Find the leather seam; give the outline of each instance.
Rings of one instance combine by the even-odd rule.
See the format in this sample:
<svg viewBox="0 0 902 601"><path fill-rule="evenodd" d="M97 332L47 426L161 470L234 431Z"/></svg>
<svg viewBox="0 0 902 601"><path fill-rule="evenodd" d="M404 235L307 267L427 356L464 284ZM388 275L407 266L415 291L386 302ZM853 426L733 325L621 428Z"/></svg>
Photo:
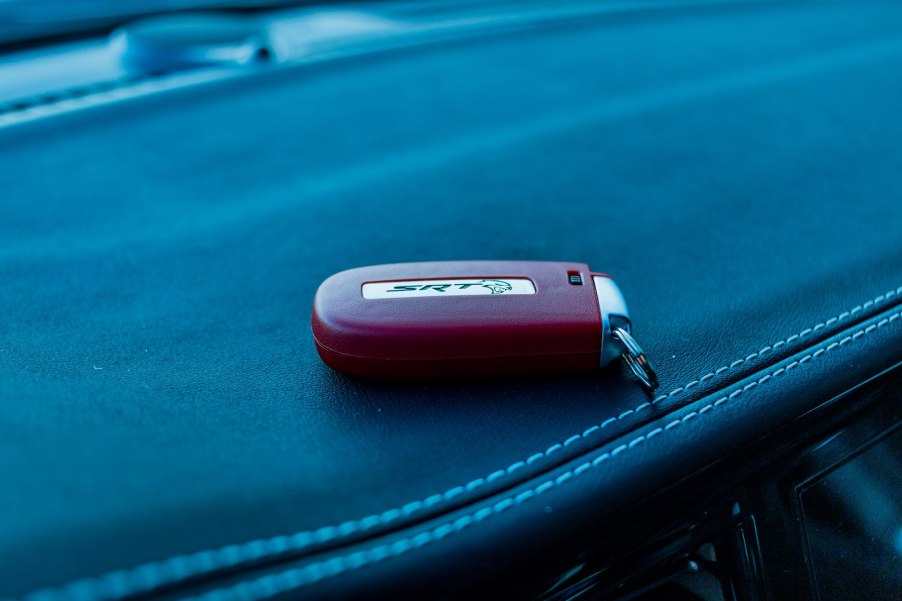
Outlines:
<svg viewBox="0 0 902 601"><path fill-rule="evenodd" d="M20 97L0 104L0 116L4 117L17 115L41 108L53 107L68 101L93 98L92 97L135 87L150 81L158 79L165 74L148 74L139 76L130 76L114 79L109 79L55 90L44 93Z"/></svg>
<svg viewBox="0 0 902 601"><path fill-rule="evenodd" d="M791 336L768 345L756 352L718 368L701 377L590 427L524 459L468 483L380 513L330 526L230 545L216 549L193 552L110 572L100 576L81 579L56 587L36 591L24 597L32 601L43 601L63 597L68 592L81 599L122 599L132 595L150 592L164 586L175 585L188 579L301 550L370 530L434 506L481 487L556 453L579 441L590 437L611 425L703 383L717 375L729 372L754 359L855 315L892 298L902 295L902 286L898 287Z"/></svg>
<svg viewBox="0 0 902 601"><path fill-rule="evenodd" d="M184 88L200 83L207 83L224 79L231 76L205 70L165 72L135 76L126 76L119 79L105 80L24 97L10 101L0 103L0 129L46 118L111 104L118 101L135 99L152 94Z"/></svg>
<svg viewBox="0 0 902 601"><path fill-rule="evenodd" d="M726 405L746 392L764 384L808 363L831 351L851 343L901 318L901 310L850 334L837 341L824 345L800 358L761 377L679 418L639 436L573 468L532 488L506 497L487 507L469 513L424 532L388 543L262 577L226 588L213 590L194 599L205 601L220 601L239 598L243 601L258 601L307 586L323 580L401 555L430 543L440 540L562 485L647 441Z"/></svg>

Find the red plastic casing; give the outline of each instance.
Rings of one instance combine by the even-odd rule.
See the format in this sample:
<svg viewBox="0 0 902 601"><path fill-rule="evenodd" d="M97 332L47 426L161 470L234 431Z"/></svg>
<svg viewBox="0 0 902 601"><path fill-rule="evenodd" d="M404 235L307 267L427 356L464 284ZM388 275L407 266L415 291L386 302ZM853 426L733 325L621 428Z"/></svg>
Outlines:
<svg viewBox="0 0 902 601"><path fill-rule="evenodd" d="M602 341L601 318L591 272L587 264L559 262L476 261L389 264L359 268L337 273L322 283L314 299L312 326L315 343L322 360L330 367L352 375L389 378L468 377L502 374L543 373L597 369ZM366 299L362 294L363 283L440 279L444 278L529 278L535 287L535 294ZM572 285L567 274L579 273L583 285Z"/></svg>

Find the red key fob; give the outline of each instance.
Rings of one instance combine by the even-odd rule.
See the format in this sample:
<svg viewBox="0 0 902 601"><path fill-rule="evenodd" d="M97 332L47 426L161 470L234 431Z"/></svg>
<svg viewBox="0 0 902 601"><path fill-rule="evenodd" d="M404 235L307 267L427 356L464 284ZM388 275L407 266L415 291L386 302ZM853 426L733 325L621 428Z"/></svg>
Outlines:
<svg viewBox="0 0 902 601"><path fill-rule="evenodd" d="M653 389L658 382L642 351L630 335L631 326L627 305L618 287L609 276L592 272L587 264L560 262L482 261L453 261L392 264L357 268L335 274L322 283L315 296L312 320L313 335L320 357L330 367L351 375L386 378L441 378L592 370L622 356L644 384Z"/></svg>

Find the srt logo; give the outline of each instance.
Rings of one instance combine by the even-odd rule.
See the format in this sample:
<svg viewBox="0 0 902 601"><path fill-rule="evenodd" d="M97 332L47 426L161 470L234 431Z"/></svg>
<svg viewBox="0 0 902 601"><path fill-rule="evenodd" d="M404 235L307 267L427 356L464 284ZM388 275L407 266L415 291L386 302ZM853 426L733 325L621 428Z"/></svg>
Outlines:
<svg viewBox="0 0 902 601"><path fill-rule="evenodd" d="M485 279L472 282L450 283L446 284L406 285L397 285L386 292L407 292L431 290L438 292L444 292L453 287L461 290L465 290L474 286L480 286L489 289L493 295L511 291L513 288L511 284L503 280L493 279Z"/></svg>

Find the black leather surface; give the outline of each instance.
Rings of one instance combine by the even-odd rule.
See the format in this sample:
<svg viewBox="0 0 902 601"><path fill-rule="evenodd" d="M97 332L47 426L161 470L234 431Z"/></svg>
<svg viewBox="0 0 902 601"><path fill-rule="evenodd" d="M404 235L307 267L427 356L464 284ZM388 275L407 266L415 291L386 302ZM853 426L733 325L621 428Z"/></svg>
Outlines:
<svg viewBox="0 0 902 601"><path fill-rule="evenodd" d="M547 548L543 542L560 536L579 543L580 526L691 472L901 359L902 246L902 120L902 12L893 5L828 4L678 12L604 21L283 72L162 95L0 131L0 278L0 482L0 595L55 599L118 598L276 558L302 557L249 590L232 578L215 597L260 599L279 591L342 596L405 583L421 592L451 592L462 568L475 578ZM310 301L319 283L333 272L375 262L474 259L580 260L615 276L630 303L636 332L660 373L662 398L648 398L621 366L578 377L450 383L375 383L340 377L319 362L309 330Z"/></svg>

